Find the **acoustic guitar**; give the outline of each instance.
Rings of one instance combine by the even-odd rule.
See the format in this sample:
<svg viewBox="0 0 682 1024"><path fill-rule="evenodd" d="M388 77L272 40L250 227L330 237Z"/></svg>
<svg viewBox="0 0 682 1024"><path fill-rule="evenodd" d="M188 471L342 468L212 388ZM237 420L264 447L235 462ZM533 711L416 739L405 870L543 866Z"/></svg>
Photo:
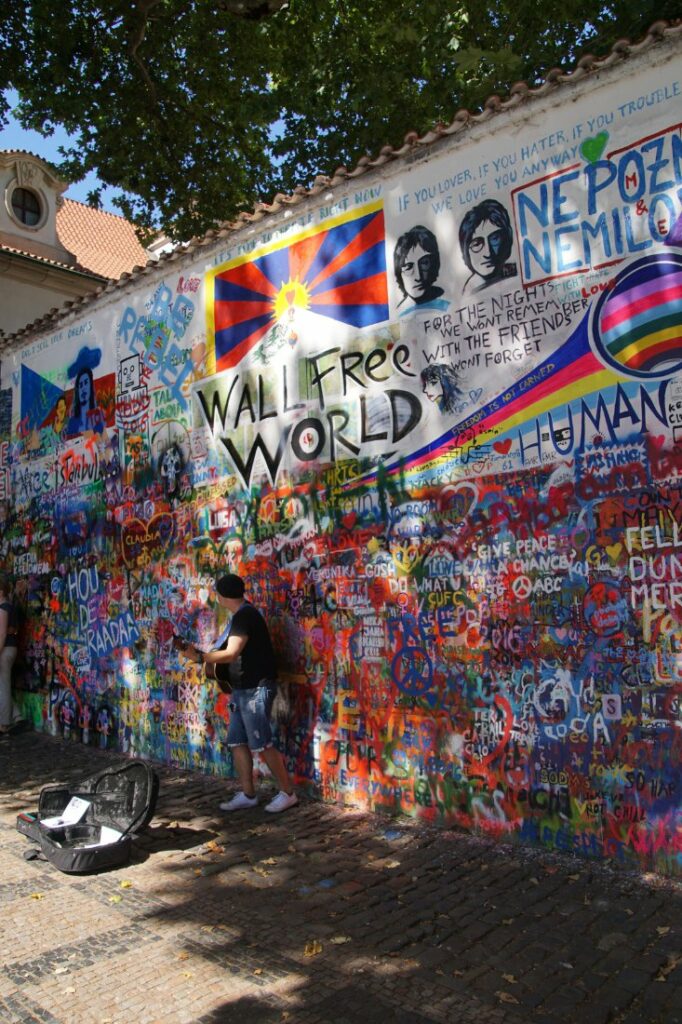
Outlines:
<svg viewBox="0 0 682 1024"><path fill-rule="evenodd" d="M215 681L222 692L229 695L232 691L232 687L230 681L230 664L223 664L203 663L203 667L205 676L208 680ZM178 636L173 636L173 646L178 650L183 652L194 646Z"/></svg>

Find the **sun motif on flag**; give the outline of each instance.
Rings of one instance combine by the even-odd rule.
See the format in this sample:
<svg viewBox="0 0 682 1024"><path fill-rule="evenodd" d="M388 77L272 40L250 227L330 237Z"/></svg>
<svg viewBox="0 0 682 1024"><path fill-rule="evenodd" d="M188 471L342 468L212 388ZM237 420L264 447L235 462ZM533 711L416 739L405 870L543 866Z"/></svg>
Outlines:
<svg viewBox="0 0 682 1024"><path fill-rule="evenodd" d="M297 309L308 309L310 305L310 295L305 283L290 279L287 283L282 285L274 300L273 307L273 318L278 321L285 316L291 319Z"/></svg>

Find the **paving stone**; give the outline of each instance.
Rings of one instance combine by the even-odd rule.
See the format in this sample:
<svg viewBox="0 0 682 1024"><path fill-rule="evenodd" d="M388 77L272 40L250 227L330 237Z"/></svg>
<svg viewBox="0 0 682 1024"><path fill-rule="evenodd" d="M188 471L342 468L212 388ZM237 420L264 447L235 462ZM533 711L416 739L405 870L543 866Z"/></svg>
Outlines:
<svg viewBox="0 0 682 1024"><path fill-rule="evenodd" d="M13 742L11 759L0 751L0 941L7 952L0 968L0 1024L98 1024L105 1017L118 1024L276 1024L394 1024L682 1024L677 967L663 984L651 981L675 950L682 889L678 883L650 882L568 857L510 846L409 821L394 823L303 800L298 808L271 822L261 809L231 819L214 811L231 787L221 780L160 768L161 788L156 818L130 865L105 875L71 878L21 856L28 843L13 828L17 805L31 809L46 781L79 781L120 757L27 733ZM225 848L221 855L210 854L211 839ZM74 988L66 1010L63 989ZM29 935L35 946L14 938Z"/></svg>

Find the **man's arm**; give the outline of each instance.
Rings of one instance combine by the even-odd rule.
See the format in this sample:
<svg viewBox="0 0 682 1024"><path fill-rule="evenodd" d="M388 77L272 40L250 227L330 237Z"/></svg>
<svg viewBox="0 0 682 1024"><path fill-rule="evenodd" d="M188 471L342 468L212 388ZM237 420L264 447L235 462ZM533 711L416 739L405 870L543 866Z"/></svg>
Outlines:
<svg viewBox="0 0 682 1024"><path fill-rule="evenodd" d="M248 636L230 635L225 648L221 650L202 652L195 645L187 643L180 647L180 653L190 661L200 664L225 664L235 661L244 649L248 640Z"/></svg>
<svg viewBox="0 0 682 1024"><path fill-rule="evenodd" d="M236 660L242 652L248 640L247 636L234 635L230 634L225 649L203 653L201 660L205 663L210 664L224 664L232 662Z"/></svg>

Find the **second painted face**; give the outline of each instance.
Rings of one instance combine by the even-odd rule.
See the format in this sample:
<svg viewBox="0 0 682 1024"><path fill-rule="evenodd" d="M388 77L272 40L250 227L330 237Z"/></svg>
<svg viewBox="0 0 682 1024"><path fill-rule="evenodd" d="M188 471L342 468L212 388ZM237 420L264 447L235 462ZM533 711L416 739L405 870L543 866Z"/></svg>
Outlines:
<svg viewBox="0 0 682 1024"><path fill-rule="evenodd" d="M427 399L432 402L439 402L443 397L443 387L441 383L437 381L425 381L422 387L422 391Z"/></svg>
<svg viewBox="0 0 682 1024"><path fill-rule="evenodd" d="M78 389L78 395L81 406L87 405L91 397L90 392L91 390L89 377L84 372L79 378L77 387Z"/></svg>
<svg viewBox="0 0 682 1024"><path fill-rule="evenodd" d="M504 245L505 235L500 227L489 220L484 220L476 228L469 244L468 254L472 270L477 274L484 278L490 277L498 271L501 263L500 253Z"/></svg>

